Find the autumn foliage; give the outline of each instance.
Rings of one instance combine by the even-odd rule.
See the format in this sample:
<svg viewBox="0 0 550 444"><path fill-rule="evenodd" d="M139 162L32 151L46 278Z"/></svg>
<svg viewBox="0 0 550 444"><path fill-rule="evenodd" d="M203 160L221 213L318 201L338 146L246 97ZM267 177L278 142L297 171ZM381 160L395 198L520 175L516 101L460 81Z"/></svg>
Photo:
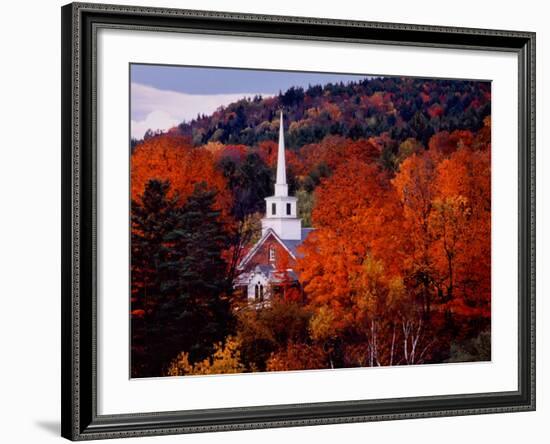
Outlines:
<svg viewBox="0 0 550 444"><path fill-rule="evenodd" d="M488 149L478 150L472 148L473 135L463 132L451 148L445 135L445 149L440 149L440 137L431 144L431 148L421 153L415 153L404 160L393 177L384 172L378 165L355 160L336 169L333 176L323 181L316 191L316 207L313 213L313 224L317 229L302 245L303 256L298 265L301 277L310 305L316 308L314 335L321 340L353 337L353 351L343 351L347 360L365 344L364 356L381 365L395 364L398 355L396 344L411 342L418 345L432 337L415 356L403 346L399 353L401 362L410 363L428 360L450 359L444 347L450 336L475 335L481 325L487 327L490 319L490 242L491 236L490 153Z"/></svg>
<svg viewBox="0 0 550 444"><path fill-rule="evenodd" d="M132 233L132 375L136 377L376 366L490 360L491 292L491 151L490 90L484 85L402 81L397 91L392 81L318 92L313 86L303 97L298 90L268 99L255 99L243 108L232 106L182 126L174 133L148 138L134 146L131 161ZM278 128L278 119L268 111L281 102L296 116L286 131L295 144L286 154L289 189L298 199L300 218L315 228L300 247L297 262L277 262L278 287L269 289L270 303L257 310L232 286L237 264L260 237L260 219L265 209L264 198L272 194L277 145L269 136ZM257 123L238 132L234 128L251 120ZM385 130L375 132L377 118ZM327 124L326 134L315 128Z"/></svg>
<svg viewBox="0 0 550 444"><path fill-rule="evenodd" d="M175 196L179 203L183 203L192 192L196 183L205 182L210 190L216 190L216 208L227 214L231 205L231 198L228 192L225 179L221 173L216 167L215 160L218 152L206 149L198 149L192 146L185 137L170 135L160 137L154 137L142 143L134 150L131 161L131 195L134 200L139 199L143 193L146 185L152 178L170 182L170 196Z"/></svg>

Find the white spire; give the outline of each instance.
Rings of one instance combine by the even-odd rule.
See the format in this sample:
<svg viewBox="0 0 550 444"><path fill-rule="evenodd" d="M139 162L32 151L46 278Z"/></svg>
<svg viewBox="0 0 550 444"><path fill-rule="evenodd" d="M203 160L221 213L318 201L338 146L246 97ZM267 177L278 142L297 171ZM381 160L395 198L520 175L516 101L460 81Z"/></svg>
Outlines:
<svg viewBox="0 0 550 444"><path fill-rule="evenodd" d="M288 186L286 180L286 175L284 133L283 114L281 110L280 117L280 125L277 166L275 189L274 195L265 198L266 204L266 214L262 221L262 236L266 235L271 230L275 232L282 240L302 240L301 220L297 216L297 197L288 195Z"/></svg>
<svg viewBox="0 0 550 444"><path fill-rule="evenodd" d="M281 109L280 116L280 120L279 143L278 148L277 171L275 189L275 196L288 196L288 186L286 182L286 171L285 152L284 135L283 114Z"/></svg>

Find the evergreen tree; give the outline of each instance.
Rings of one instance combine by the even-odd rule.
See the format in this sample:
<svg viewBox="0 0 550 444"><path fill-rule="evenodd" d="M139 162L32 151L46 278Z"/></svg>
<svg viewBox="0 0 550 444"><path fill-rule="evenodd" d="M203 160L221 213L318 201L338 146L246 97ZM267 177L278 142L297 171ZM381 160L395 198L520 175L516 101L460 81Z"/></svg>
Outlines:
<svg viewBox="0 0 550 444"><path fill-rule="evenodd" d="M168 363L182 351L188 352L191 362L204 359L213 352L213 344L223 340L231 331L233 326L232 316L228 297L231 290L231 283L226 280L226 265L221 256L222 252L227 246L227 237L219 220L220 212L214 209L215 192L206 189L204 182L196 185L194 191L182 208L177 211L176 222L172 231L164 237L167 253L167 260L163 263L161 274L166 277L161 286L161 292L164 296L162 304L156 314L155 334L164 340L161 347L156 352L162 355L163 371Z"/></svg>
<svg viewBox="0 0 550 444"><path fill-rule="evenodd" d="M154 339L151 335L150 329L151 319L159 304L162 295L160 289L163 277L161 273L162 265L166 260L167 252L163 244L164 237L173 230L176 213L176 199L167 197L169 183L151 179L146 185L140 201L132 200L131 233L131 277L132 351L132 375L136 377L148 375L151 370L151 360L150 351L154 344Z"/></svg>
<svg viewBox="0 0 550 444"><path fill-rule="evenodd" d="M220 167L228 181L228 185L232 192L233 196L233 204L232 213L237 219L241 220L250 214L264 211L265 207L265 203L264 198L273 193L273 175L271 170L260 157L257 153L248 153L243 162L238 164L232 159L228 157L223 158L220 162Z"/></svg>
<svg viewBox="0 0 550 444"><path fill-rule="evenodd" d="M187 352L192 363L211 355L213 345L223 340L232 329L233 323L228 296L232 288L226 278L226 265L221 255L226 246L227 237L219 220L220 212L214 209L216 192L207 190L204 183L198 184L184 205L178 208L176 198L168 199L169 182L150 180L147 185L140 202L132 201L132 377L150 377L163 375L171 361L181 352Z"/></svg>

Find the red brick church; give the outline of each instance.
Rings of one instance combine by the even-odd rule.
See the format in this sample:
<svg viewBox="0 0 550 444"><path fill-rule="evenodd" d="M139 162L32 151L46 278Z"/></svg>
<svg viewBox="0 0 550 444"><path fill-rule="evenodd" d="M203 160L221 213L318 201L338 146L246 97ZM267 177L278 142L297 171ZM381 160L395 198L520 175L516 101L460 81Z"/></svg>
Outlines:
<svg viewBox="0 0 550 444"><path fill-rule="evenodd" d="M266 213L262 221L262 236L241 261L238 267L239 274L234 282L235 288L243 288L249 303L257 304L268 302L282 285L298 285L298 277L294 270L295 262L299 254L297 248L313 229L309 228L302 228L301 220L297 216L297 198L288 194L288 186L286 182L285 148L284 137L283 116L281 111L276 179L274 195L266 198Z"/></svg>

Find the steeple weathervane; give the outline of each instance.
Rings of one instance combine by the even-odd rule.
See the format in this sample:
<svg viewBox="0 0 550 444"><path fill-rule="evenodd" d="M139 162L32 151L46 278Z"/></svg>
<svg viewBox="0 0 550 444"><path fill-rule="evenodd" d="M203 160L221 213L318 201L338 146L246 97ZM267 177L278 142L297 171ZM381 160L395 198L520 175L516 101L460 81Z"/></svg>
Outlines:
<svg viewBox="0 0 550 444"><path fill-rule="evenodd" d="M286 182L286 173L285 150L284 136L283 113L281 109L280 114L280 121L279 142L278 147L277 170L275 189L275 196L279 196L284 197L288 196L288 186Z"/></svg>

